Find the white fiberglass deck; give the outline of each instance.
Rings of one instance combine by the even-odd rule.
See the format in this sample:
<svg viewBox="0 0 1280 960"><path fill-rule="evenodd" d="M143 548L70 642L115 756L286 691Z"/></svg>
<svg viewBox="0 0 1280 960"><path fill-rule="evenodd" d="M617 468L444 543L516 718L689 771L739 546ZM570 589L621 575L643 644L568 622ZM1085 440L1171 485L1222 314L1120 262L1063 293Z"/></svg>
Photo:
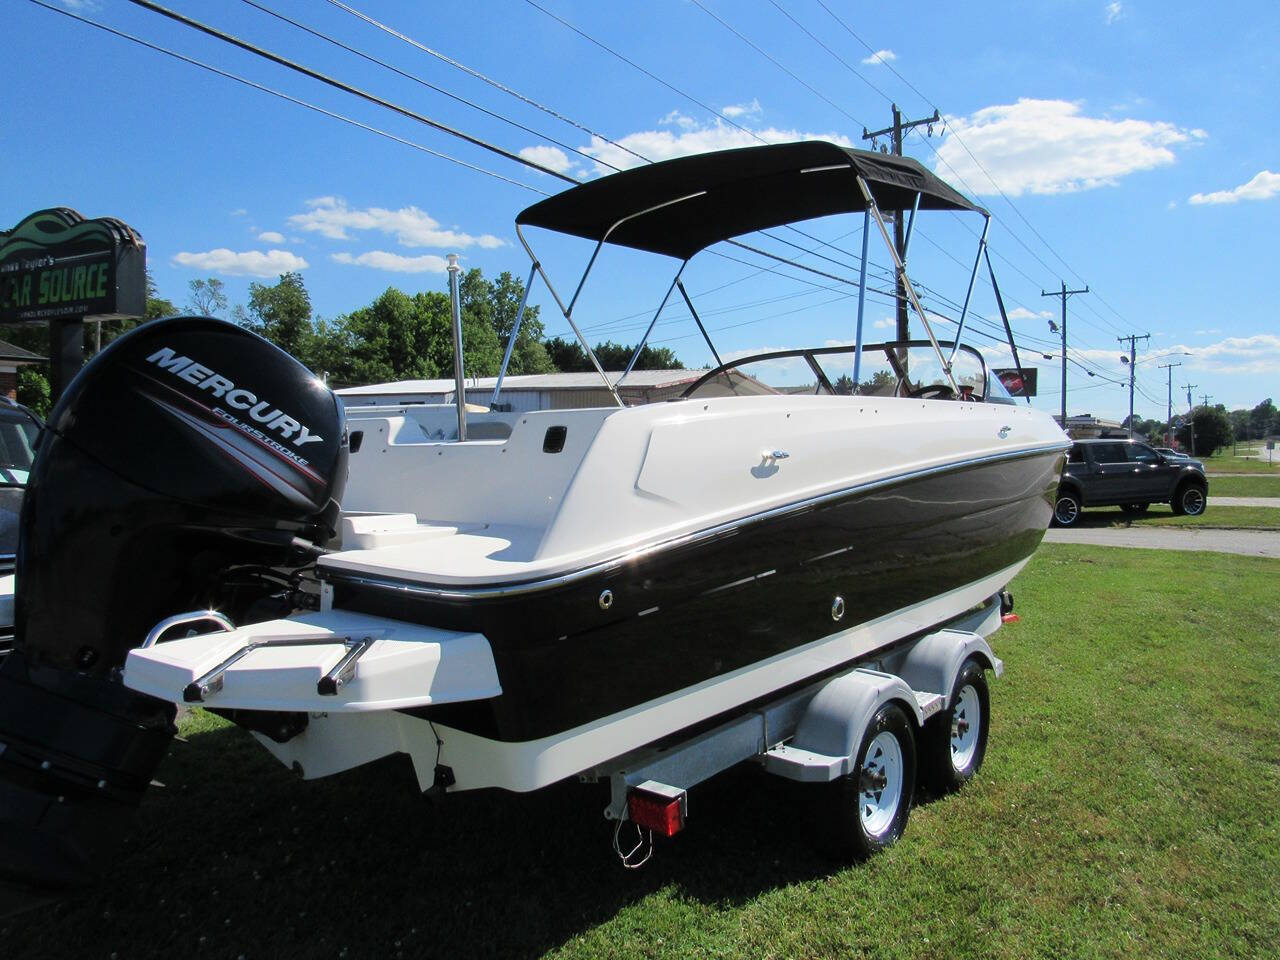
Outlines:
<svg viewBox="0 0 1280 960"><path fill-rule="evenodd" d="M900 398L829 396L768 396L697 399L625 409L572 410L485 416L478 434L500 438L459 443L443 439L453 407L409 407L402 410L351 411L350 429L364 431L363 445L351 459L343 549L322 559L323 568L443 585L475 586L539 579L614 559L645 547L786 505L886 479L989 458L1063 447L1063 435L1050 419L1023 406ZM544 452L549 427L566 427L562 451Z"/></svg>

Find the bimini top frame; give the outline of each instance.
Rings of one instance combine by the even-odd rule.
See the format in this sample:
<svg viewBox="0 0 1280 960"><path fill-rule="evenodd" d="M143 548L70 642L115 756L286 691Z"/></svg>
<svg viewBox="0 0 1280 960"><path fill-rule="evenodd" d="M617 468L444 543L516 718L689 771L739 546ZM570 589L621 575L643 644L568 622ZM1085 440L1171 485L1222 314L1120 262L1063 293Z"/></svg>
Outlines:
<svg viewBox="0 0 1280 960"><path fill-rule="evenodd" d="M820 141L805 141L699 154L627 170L576 186L524 209L516 219L517 234L532 262L529 283L540 274L591 361L620 407L617 385L630 372L672 293L678 288L719 365L720 358L680 279L689 258L709 245L763 229L833 214L859 212L865 214L854 375L860 363L861 328L865 304L866 240L873 217L890 253L903 289L922 322L948 379L955 350L945 357L885 226L884 211L910 215L908 239L917 210L973 211L986 219L957 332L962 332L977 271L985 253L989 215L913 159L858 150ZM611 383L572 316L575 304L605 242L679 258L679 270L618 382ZM596 241L596 247L572 296L566 304L552 284L522 230L529 225ZM492 398L496 402L523 314L523 303Z"/></svg>

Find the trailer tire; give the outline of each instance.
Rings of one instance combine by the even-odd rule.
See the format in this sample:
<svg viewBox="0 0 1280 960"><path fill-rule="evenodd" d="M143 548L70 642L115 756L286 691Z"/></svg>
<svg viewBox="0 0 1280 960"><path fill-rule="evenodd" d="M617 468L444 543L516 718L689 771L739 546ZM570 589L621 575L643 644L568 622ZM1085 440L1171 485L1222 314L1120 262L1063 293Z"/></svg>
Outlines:
<svg viewBox="0 0 1280 960"><path fill-rule="evenodd" d="M915 731L905 711L896 703L887 703L876 712L864 730L852 772L839 778L825 788L822 822L829 824L835 853L845 859L863 860L896 842L905 830L915 789L917 765Z"/></svg>
<svg viewBox="0 0 1280 960"><path fill-rule="evenodd" d="M940 794L955 792L974 776L984 760L990 721L989 691L983 666L975 657L966 660L957 674L948 702L949 706L927 722L921 744L923 772L933 790Z"/></svg>

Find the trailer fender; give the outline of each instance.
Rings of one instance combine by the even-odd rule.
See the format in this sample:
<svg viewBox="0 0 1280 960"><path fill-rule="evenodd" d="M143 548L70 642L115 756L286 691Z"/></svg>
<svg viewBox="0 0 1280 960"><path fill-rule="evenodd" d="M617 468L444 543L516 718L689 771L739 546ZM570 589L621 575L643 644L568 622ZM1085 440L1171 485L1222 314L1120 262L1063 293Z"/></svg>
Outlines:
<svg viewBox="0 0 1280 960"><path fill-rule="evenodd" d="M898 658L884 665L899 676L914 690L937 694L943 697L943 709L950 708L949 700L957 676L963 663L972 656L986 669L993 670L998 678L1003 672L1003 662L995 656L986 640L977 633L948 629L942 629L923 638Z"/></svg>
<svg viewBox="0 0 1280 960"><path fill-rule="evenodd" d="M827 682L810 701L797 725L795 735L785 747L771 752L779 755L766 759L766 769L794 779L811 780L831 780L852 772L864 732L878 710L888 702L898 702L912 719L917 730L924 724L925 716L911 688L900 677L868 669L856 669Z"/></svg>

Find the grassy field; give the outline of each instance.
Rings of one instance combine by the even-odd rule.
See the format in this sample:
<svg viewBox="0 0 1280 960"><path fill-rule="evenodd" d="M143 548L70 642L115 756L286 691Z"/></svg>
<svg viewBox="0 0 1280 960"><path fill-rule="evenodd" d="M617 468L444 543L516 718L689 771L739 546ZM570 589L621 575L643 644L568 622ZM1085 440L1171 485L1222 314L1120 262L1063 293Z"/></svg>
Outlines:
<svg viewBox="0 0 1280 960"><path fill-rule="evenodd" d="M1209 483L1211 496L1264 497L1280 498L1280 473L1275 476L1260 475L1246 476L1211 476Z"/></svg>
<svg viewBox="0 0 1280 960"><path fill-rule="evenodd" d="M566 784L529 796L487 794L450 796L439 808L414 795L407 769L391 761L325 781L297 782L242 733L200 713L183 724L189 742L175 744L112 876L90 897L0 922L4 956L14 958L123 958L590 957L1184 958L1273 956L1280 933L1280 613L1274 594L1280 562L1255 558L1047 545L1012 586L1021 620L993 638L1008 672L992 685L993 729L984 770L961 794L917 805L902 843L865 866L835 864L810 846L805 789L743 767L692 791L689 828L640 872L626 873L612 860L601 787Z"/></svg>
<svg viewBox="0 0 1280 960"><path fill-rule="evenodd" d="M1272 462L1268 462L1266 448L1253 448L1239 447L1234 455L1230 446L1218 451L1213 457L1201 458L1208 474L1219 473L1240 473L1280 475L1280 452L1272 451ZM1262 458L1260 459L1245 458L1245 452Z"/></svg>
<svg viewBox="0 0 1280 960"><path fill-rule="evenodd" d="M1171 526L1207 529L1241 529L1280 530L1280 510L1275 507L1226 507L1210 505L1203 514L1197 516L1175 515L1168 505L1153 504L1145 514L1130 516L1117 507L1086 508L1077 522L1078 527L1114 527Z"/></svg>

